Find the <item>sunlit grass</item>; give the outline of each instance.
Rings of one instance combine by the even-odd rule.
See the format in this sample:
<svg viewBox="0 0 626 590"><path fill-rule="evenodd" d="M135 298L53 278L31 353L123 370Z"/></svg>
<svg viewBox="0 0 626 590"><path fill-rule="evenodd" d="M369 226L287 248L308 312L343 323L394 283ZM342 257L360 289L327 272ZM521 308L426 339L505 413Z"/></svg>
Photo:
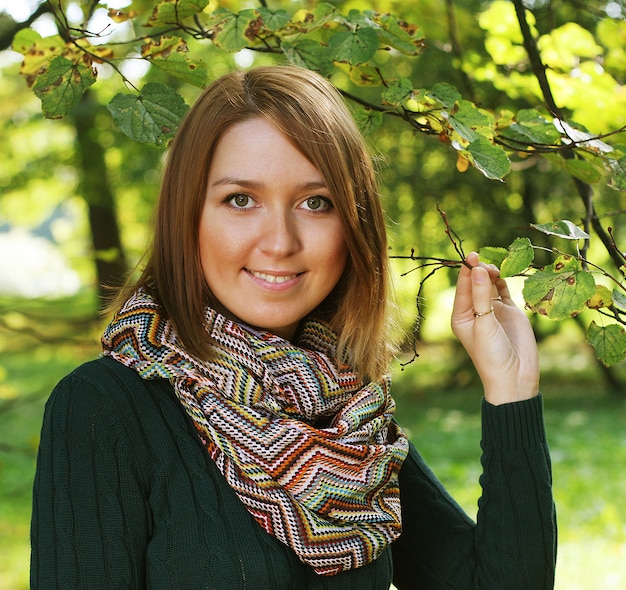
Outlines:
<svg viewBox="0 0 626 590"><path fill-rule="evenodd" d="M556 590L609 590L626 588L626 522L623 512L626 500L626 402L604 393L601 381L594 372L547 375L543 383L546 425L553 459L554 487L559 519L559 552ZM99 322L88 321L94 312L93 301L88 295L61 302L23 302L0 299L0 370L0 589L21 590L28 588L30 503L32 482L43 407L53 385L74 366L98 354ZM473 373L457 349L441 346L424 350L418 360L403 371L394 371L394 388L398 404L398 418L438 476L472 517L476 515L480 469L480 390L472 385Z"/></svg>

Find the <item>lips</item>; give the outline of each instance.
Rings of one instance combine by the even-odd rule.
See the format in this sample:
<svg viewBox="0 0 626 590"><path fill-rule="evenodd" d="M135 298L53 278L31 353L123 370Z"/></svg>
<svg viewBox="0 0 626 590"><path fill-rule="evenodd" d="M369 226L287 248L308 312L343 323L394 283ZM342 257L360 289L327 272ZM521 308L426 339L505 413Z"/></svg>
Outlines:
<svg viewBox="0 0 626 590"><path fill-rule="evenodd" d="M288 274L280 275L274 274L270 274L263 272L254 271L249 269L246 269L247 272L253 276L268 283L275 284L281 284L291 280L297 277L299 273Z"/></svg>

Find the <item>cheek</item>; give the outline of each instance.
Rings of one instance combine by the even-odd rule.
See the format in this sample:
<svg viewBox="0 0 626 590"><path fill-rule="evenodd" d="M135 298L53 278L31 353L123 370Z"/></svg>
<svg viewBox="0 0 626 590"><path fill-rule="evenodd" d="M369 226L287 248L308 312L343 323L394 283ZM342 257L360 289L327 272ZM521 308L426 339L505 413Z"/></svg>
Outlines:
<svg viewBox="0 0 626 590"><path fill-rule="evenodd" d="M200 260L204 277L211 291L216 294L230 288L239 280L242 269L250 263L250 253L253 248L251 241L251 232L243 232L225 224L217 223L205 228L200 238Z"/></svg>
<svg viewBox="0 0 626 590"><path fill-rule="evenodd" d="M219 224L208 223L204 223L200 225L199 244L199 250L202 267L207 281L209 281L209 276L213 276L220 271L221 267L231 256L232 244L232 236L219 227Z"/></svg>
<svg viewBox="0 0 626 590"><path fill-rule="evenodd" d="M346 267L349 256L348 249L345 239L342 232L338 232L328 243L334 245L329 250L327 254L327 265L329 268L329 274L335 278L338 281L343 274Z"/></svg>

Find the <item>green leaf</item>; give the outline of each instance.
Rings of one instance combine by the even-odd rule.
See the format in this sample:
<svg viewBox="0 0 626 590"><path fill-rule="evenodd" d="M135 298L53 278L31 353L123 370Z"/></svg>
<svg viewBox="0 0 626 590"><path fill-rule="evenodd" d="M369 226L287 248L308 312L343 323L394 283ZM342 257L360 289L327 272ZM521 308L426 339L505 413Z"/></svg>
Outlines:
<svg viewBox="0 0 626 590"><path fill-rule="evenodd" d="M528 268L534 259L534 250L530 241L528 238L516 238L507 250L500 247L484 247L479 250L479 256L481 261L495 265L500 268L500 276L504 278L518 275Z"/></svg>
<svg viewBox="0 0 626 590"><path fill-rule="evenodd" d="M622 191L626 191L626 157L623 157L616 161L612 161L610 166L612 174L609 183L610 187L616 190Z"/></svg>
<svg viewBox="0 0 626 590"><path fill-rule="evenodd" d="M276 32L283 28L290 22L291 18L290 14L286 11L281 9L274 11L260 6L257 10L262 19L265 26L269 31Z"/></svg>
<svg viewBox="0 0 626 590"><path fill-rule="evenodd" d="M382 116L381 112L370 109L360 108L355 110L353 114L359 128L364 135L369 135L375 132L382 124Z"/></svg>
<svg viewBox="0 0 626 590"><path fill-rule="evenodd" d="M614 157L614 159L618 160L626 157L626 144L623 144L620 143L612 145L613 149L611 153L611 157ZM626 26L626 20L625 22L625 28Z"/></svg>
<svg viewBox="0 0 626 590"><path fill-rule="evenodd" d="M479 259L483 262L489 264L493 264L499 268L501 265L503 260L507 257L508 253L507 249L500 247L485 246L479 249Z"/></svg>
<svg viewBox="0 0 626 590"><path fill-rule="evenodd" d="M297 27L298 31L302 33L307 33L326 26L334 20L338 10L332 5L326 2L322 2L315 5L312 11L305 11L298 20L294 23Z"/></svg>
<svg viewBox="0 0 626 590"><path fill-rule="evenodd" d="M147 39L141 49L141 53L142 57L148 60L155 66L162 70L198 87L202 88L206 85L207 79L207 66L201 61L193 61L189 60L186 54L188 50L187 45L184 40L178 37L168 36L163 36L159 40Z"/></svg>
<svg viewBox="0 0 626 590"><path fill-rule="evenodd" d="M600 168L592 162L580 159L567 159L565 162L565 167L570 174L588 184L593 184L599 181L602 176L602 169Z"/></svg>
<svg viewBox="0 0 626 590"><path fill-rule="evenodd" d="M394 106L399 106L411 97L413 93L413 85L410 79L404 78L400 78L391 82L382 94L382 98L385 103Z"/></svg>
<svg viewBox="0 0 626 590"><path fill-rule="evenodd" d="M524 109L519 111L515 117L516 121L505 131L504 136L510 138L518 140L521 144L531 144L552 145L557 143L561 136L559 132L551 122L547 120L535 109Z"/></svg>
<svg viewBox="0 0 626 590"><path fill-rule="evenodd" d="M462 99L461 95L455 87L445 83L437 83L427 92L427 96L437 101L445 108L451 110L454 108L456 102Z"/></svg>
<svg viewBox="0 0 626 590"><path fill-rule="evenodd" d="M600 362L606 366L610 366L623 360L626 355L626 333L622 325L616 324L610 324L606 326L599 326L593 321L589 327L587 333L587 342L594 347L596 356Z"/></svg>
<svg viewBox="0 0 626 590"><path fill-rule="evenodd" d="M372 27L372 21L368 17L366 12L363 12L357 9L350 9L348 12L347 17L341 16L339 20L343 22L351 29L363 27Z"/></svg>
<svg viewBox="0 0 626 590"><path fill-rule="evenodd" d="M622 310L626 311L626 294L620 290L614 289L612 292L612 298L614 306Z"/></svg>
<svg viewBox="0 0 626 590"><path fill-rule="evenodd" d="M356 65L368 62L374 55L378 48L378 36L375 30L370 27L359 27L352 31L343 31L333 34L329 40L328 45L331 56L334 61L343 62Z"/></svg>
<svg viewBox="0 0 626 590"><path fill-rule="evenodd" d="M35 45L43 39L40 34L34 30L29 28L24 28L17 32L13 38L11 45L12 50L21 54L24 55ZM59 40L61 48L65 45L65 44L59 36L54 36Z"/></svg>
<svg viewBox="0 0 626 590"><path fill-rule="evenodd" d="M449 118L450 125L459 135L462 138L468 142L471 142L482 137L492 138L491 125L492 121L487 115L482 112L470 101L460 100L456 104L452 114Z"/></svg>
<svg viewBox="0 0 626 590"><path fill-rule="evenodd" d="M255 9L247 9L235 14L231 11L223 8L219 8L210 15L210 25L213 30L213 43L218 47L229 52L236 52L248 46L253 36L251 26L257 20L259 15Z"/></svg>
<svg viewBox="0 0 626 590"><path fill-rule="evenodd" d="M91 68L81 63L76 64L61 56L57 56L50 63L48 68L38 74L33 87L35 94L42 100L42 110L45 116L52 119L62 118L75 108L84 93L96 81L96 72Z"/></svg>
<svg viewBox="0 0 626 590"><path fill-rule="evenodd" d="M488 178L493 179L501 179L509 172L510 166L510 162L508 157L502 148L493 144L487 139L480 138L471 142L467 148L463 153L468 152L471 156L470 160L481 173Z"/></svg>
<svg viewBox="0 0 626 590"><path fill-rule="evenodd" d="M528 238L519 238L518 236L508 248L508 256L502 262L500 269L500 276L503 278L515 276L526 270L530 265L534 259L534 250L530 241Z"/></svg>
<svg viewBox="0 0 626 590"><path fill-rule="evenodd" d="M183 99L170 87L160 83L147 83L139 95L125 94L117 94L108 105L109 110L116 124L128 137L142 143L153 143L159 146L173 138L188 108Z"/></svg>
<svg viewBox="0 0 626 590"><path fill-rule="evenodd" d="M328 48L311 39L303 37L293 42L284 41L281 46L281 49L289 61L293 64L313 70L325 76L329 75L334 69Z"/></svg>
<svg viewBox="0 0 626 590"><path fill-rule="evenodd" d="M379 25L378 35L381 42L397 50L406 55L413 56L418 55L424 49L424 36L422 31L416 25L410 24L390 14L382 14L369 10L363 12L371 21Z"/></svg>
<svg viewBox="0 0 626 590"><path fill-rule="evenodd" d="M590 235L585 232L572 222L567 220L560 220L545 224L531 224L532 227L545 234L552 235L569 240L590 239Z"/></svg>
<svg viewBox="0 0 626 590"><path fill-rule="evenodd" d="M552 265L535 273L526 279L523 288L523 296L530 309L553 320L562 320L577 315L585 306L587 302L595 294L595 282L593 276L588 272L581 270L579 261L572 256L559 256Z"/></svg>
<svg viewBox="0 0 626 590"><path fill-rule="evenodd" d="M210 0L163 0L157 4L148 20L147 26L154 26L169 25L178 23L189 17L199 14L205 9Z"/></svg>

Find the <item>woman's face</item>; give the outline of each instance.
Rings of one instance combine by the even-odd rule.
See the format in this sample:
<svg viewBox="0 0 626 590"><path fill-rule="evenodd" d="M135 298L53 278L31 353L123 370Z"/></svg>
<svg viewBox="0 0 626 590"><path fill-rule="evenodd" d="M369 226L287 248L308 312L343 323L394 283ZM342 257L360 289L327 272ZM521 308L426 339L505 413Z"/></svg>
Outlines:
<svg viewBox="0 0 626 590"><path fill-rule="evenodd" d="M320 304L334 288L344 271L348 254L340 218L333 204L334 196L329 192L319 171L271 122L261 118L256 118L235 125L228 129L217 144L209 171L206 196L199 227L199 245L202 268L209 287L221 306L220 311L247 324L267 330L287 339L292 338L300 320Z"/></svg>

